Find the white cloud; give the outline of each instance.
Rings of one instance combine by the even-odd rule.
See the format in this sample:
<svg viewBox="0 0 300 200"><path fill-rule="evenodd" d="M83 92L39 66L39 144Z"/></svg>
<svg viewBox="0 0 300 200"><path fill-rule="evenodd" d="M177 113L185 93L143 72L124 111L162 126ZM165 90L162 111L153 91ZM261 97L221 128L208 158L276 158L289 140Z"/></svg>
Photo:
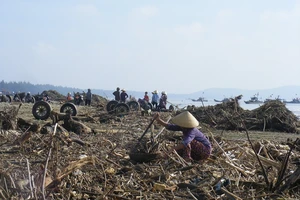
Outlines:
<svg viewBox="0 0 300 200"><path fill-rule="evenodd" d="M185 25L181 25L176 27L175 30L176 33L189 37L195 37L199 36L199 34L203 33L205 30L203 26L203 24L202 26L199 22L195 22L190 24Z"/></svg>
<svg viewBox="0 0 300 200"><path fill-rule="evenodd" d="M74 6L73 9L74 12L82 15L89 16L96 16L100 14L100 13L96 6L95 6L91 4L81 4Z"/></svg>
<svg viewBox="0 0 300 200"><path fill-rule="evenodd" d="M142 7L136 8L134 11L135 14L140 16L149 18L152 17L156 16L158 13L158 8L154 6L144 6Z"/></svg>
<svg viewBox="0 0 300 200"><path fill-rule="evenodd" d="M34 47L33 45L33 49L35 52L36 53L41 56L46 56L51 54L55 52L56 50L56 49L53 45L42 42L38 42Z"/></svg>

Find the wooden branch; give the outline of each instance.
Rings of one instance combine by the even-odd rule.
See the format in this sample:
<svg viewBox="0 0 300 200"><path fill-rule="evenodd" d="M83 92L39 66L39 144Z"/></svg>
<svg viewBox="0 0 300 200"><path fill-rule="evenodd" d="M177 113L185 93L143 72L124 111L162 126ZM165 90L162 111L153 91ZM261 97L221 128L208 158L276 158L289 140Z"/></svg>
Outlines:
<svg viewBox="0 0 300 200"><path fill-rule="evenodd" d="M260 155L257 155L262 162L266 164L270 165L277 168L279 170L281 168L281 164L280 163L270 159L264 157ZM252 149L250 149L246 147L243 149L245 149L245 153L250 156L255 157L256 157L255 154Z"/></svg>
<svg viewBox="0 0 300 200"><path fill-rule="evenodd" d="M57 128L57 124L56 123L54 130L51 140L49 151L47 157L45 164L43 176L42 183L42 192L43 198L44 200L46 199L45 192L45 183L47 171L48 164L50 157L53 145L53 137L55 136Z"/></svg>
<svg viewBox="0 0 300 200"><path fill-rule="evenodd" d="M238 200L242 200L243 199L234 194L230 192L226 189L223 187L221 187L221 191L225 193L230 199Z"/></svg>
<svg viewBox="0 0 300 200"><path fill-rule="evenodd" d="M31 175L29 163L29 161L26 157L27 168L28 174L28 178L30 189L32 199L34 197L33 193L33 189Z"/></svg>
<svg viewBox="0 0 300 200"><path fill-rule="evenodd" d="M246 171L241 168L237 166L232 163L228 162L230 161L223 160L223 164L224 163L233 168L234 169L235 169L241 173L246 177L249 175L254 175L255 173L254 172L250 172Z"/></svg>

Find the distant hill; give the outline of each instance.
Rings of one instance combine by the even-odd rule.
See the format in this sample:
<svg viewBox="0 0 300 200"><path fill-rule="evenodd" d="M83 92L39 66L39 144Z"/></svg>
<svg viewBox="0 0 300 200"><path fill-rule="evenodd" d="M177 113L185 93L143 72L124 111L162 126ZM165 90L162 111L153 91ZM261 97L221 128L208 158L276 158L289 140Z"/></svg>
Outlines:
<svg viewBox="0 0 300 200"><path fill-rule="evenodd" d="M209 100L217 99L221 100L226 97L227 98L234 97L239 95L243 95L242 101L250 99L250 97L256 94L259 94L259 99L274 98L279 97L287 100L291 100L299 95L300 98L300 86L285 86L276 88L261 90L247 90L231 88L212 88L188 94L168 94L168 98L174 100L179 100L196 99L200 97L203 97ZM67 87L50 85L51 84L39 84L35 85L28 82L6 82L2 80L0 83L0 90L3 92L19 92L17 91L25 92L29 91L33 94L41 93L45 90L55 90L60 93L65 95L69 92L78 92L87 91L87 87L86 89ZM92 93L99 95L107 99L113 99L114 97L112 94L115 89L110 90L96 89L91 87ZM139 98L143 98L144 94L144 91L134 91L128 90L127 93L133 96L137 99ZM151 95L151 91L149 91L150 97Z"/></svg>

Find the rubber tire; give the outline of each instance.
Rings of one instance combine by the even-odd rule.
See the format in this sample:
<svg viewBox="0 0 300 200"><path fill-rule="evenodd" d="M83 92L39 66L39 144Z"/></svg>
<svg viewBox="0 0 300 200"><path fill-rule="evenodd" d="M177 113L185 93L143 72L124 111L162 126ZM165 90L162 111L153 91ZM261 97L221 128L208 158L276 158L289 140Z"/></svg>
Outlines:
<svg viewBox="0 0 300 200"><path fill-rule="evenodd" d="M6 96L8 99L8 103L11 103L12 101L12 97L10 95L6 95Z"/></svg>
<svg viewBox="0 0 300 200"><path fill-rule="evenodd" d="M139 111L140 109L140 104L136 101L130 101L126 104L129 106L130 110L135 111Z"/></svg>
<svg viewBox="0 0 300 200"><path fill-rule="evenodd" d="M148 106L150 107L150 111L151 109L152 111L153 107L152 103L148 102Z"/></svg>
<svg viewBox="0 0 300 200"><path fill-rule="evenodd" d="M112 100L108 102L106 106L106 110L109 112L113 111L115 108L115 107L119 102L115 100Z"/></svg>
<svg viewBox="0 0 300 200"><path fill-rule="evenodd" d="M174 111L175 109L176 108L172 105L169 106L169 111Z"/></svg>
<svg viewBox="0 0 300 200"><path fill-rule="evenodd" d="M0 102L6 103L10 103L10 100L9 95L0 95Z"/></svg>
<svg viewBox="0 0 300 200"><path fill-rule="evenodd" d="M115 106L114 110L115 108L115 113L118 115L127 114L129 111L130 110L129 106L125 103L119 103Z"/></svg>
<svg viewBox="0 0 300 200"><path fill-rule="evenodd" d="M34 103L36 102L35 97L32 96L31 103L35 104Z"/></svg>
<svg viewBox="0 0 300 200"><path fill-rule="evenodd" d="M38 101L40 102L36 102L33 106L32 109L32 113L35 118L39 120L44 120L48 119L51 113L52 109L51 105L49 103L42 101Z"/></svg>
<svg viewBox="0 0 300 200"><path fill-rule="evenodd" d="M68 113L69 110L71 114L71 116L76 116L78 112L77 108L75 104L70 102L67 102L63 104L60 109L60 113Z"/></svg>

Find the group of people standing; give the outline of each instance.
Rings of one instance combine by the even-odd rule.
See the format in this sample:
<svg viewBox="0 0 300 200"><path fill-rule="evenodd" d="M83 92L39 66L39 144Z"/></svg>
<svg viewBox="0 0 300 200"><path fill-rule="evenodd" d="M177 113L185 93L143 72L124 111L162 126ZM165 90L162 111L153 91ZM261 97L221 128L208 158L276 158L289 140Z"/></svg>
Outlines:
<svg viewBox="0 0 300 200"><path fill-rule="evenodd" d="M159 110L164 109L166 109L167 101L167 95L165 91L162 91L161 96L162 97L159 97L158 92L157 90L156 90L152 92L152 96L151 103L155 109ZM148 92L145 92L144 99L145 101L149 102L149 99Z"/></svg>
<svg viewBox="0 0 300 200"><path fill-rule="evenodd" d="M87 93L85 93L85 98L83 95L78 92L75 94L74 95L74 101L75 105L81 105L82 102L84 102L84 105L89 106L91 105L92 98L92 94L91 89L88 89ZM67 101L72 101L73 99L71 94L70 91L67 95Z"/></svg>
<svg viewBox="0 0 300 200"><path fill-rule="evenodd" d="M159 110L166 109L167 101L167 95L165 91L163 91L162 90L161 95L159 98L158 91L156 90L152 92L152 97L150 102L150 98L148 95L148 92L146 91L143 98L143 101L148 102L149 102L152 104L154 109ZM115 91L113 93L114 96L116 101L117 101L125 103L129 96L128 95L125 89L120 89L118 86Z"/></svg>
<svg viewBox="0 0 300 200"><path fill-rule="evenodd" d="M117 87L116 91L113 92L113 96L114 95L116 101L121 101L119 102L125 103L128 97L128 94L127 94L125 89L121 89L121 91L119 87Z"/></svg>

